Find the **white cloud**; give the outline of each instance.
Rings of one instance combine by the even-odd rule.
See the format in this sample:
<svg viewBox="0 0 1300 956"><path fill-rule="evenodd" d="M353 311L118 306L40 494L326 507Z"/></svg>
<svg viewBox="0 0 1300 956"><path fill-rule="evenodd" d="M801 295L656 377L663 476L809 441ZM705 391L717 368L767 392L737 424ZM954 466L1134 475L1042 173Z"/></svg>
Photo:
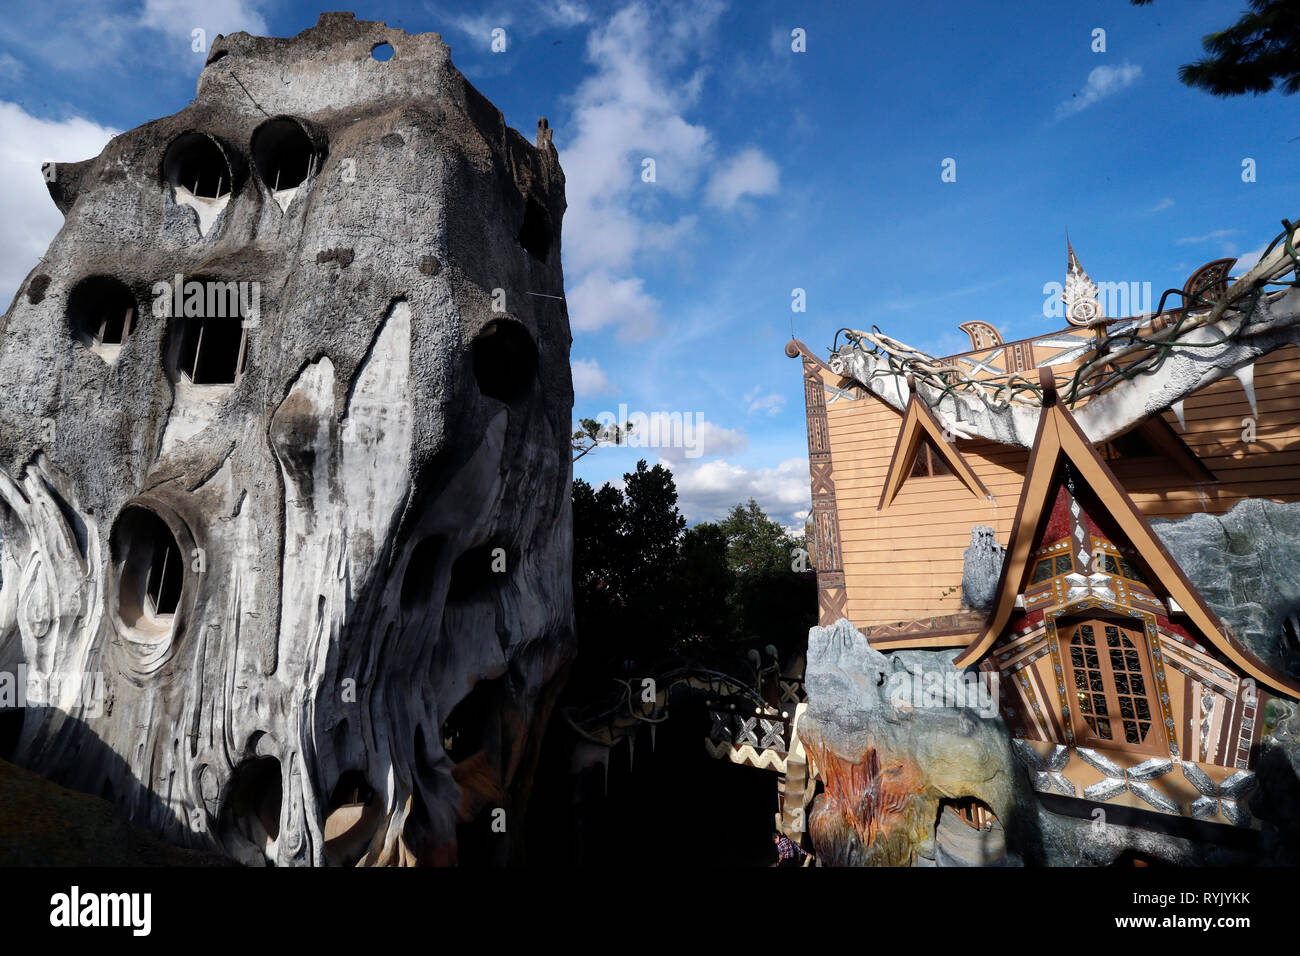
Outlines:
<svg viewBox="0 0 1300 956"><path fill-rule="evenodd" d="M265 35L268 31L266 21L256 9L256 4L241 0L146 0L139 18L140 26L160 31L182 42L186 51L190 50L191 30L198 28L204 29L209 44L218 35L227 35L235 32L246 31L255 35Z"/></svg>
<svg viewBox="0 0 1300 956"><path fill-rule="evenodd" d="M552 2L545 2L537 4L542 15L547 22L559 27L572 27L587 22L590 18L590 13L584 4L573 2L569 0L552 0Z"/></svg>
<svg viewBox="0 0 1300 956"><path fill-rule="evenodd" d="M712 156L713 144L707 128L687 121L684 114L699 96L698 79L674 80L673 75L689 51L666 40L663 24L655 22L648 7L637 2L623 9L589 35L586 55L596 68L576 89L570 139L560 154L567 180L566 267L581 273L598 266L618 271L629 266L646 241L642 217L633 210L633 200L644 199L646 189L684 195L692 189ZM707 6L673 21L672 31L684 29L679 21L715 19L718 11ZM647 157L655 161L655 182L642 182L642 163Z"/></svg>
<svg viewBox="0 0 1300 956"><path fill-rule="evenodd" d="M11 18L0 20L0 44L27 58L39 60L53 69L70 72L98 69L102 83L107 76L126 78L128 70L138 73L160 59L167 69L181 69L194 75L201 66L216 35L243 31L263 35L270 31L259 9L266 0L149 0L136 4L89 4L75 0L46 0L42 3L29 5L21 25ZM209 49L193 51L191 30L203 28ZM163 44L147 34L155 32L166 35Z"/></svg>
<svg viewBox="0 0 1300 956"><path fill-rule="evenodd" d="M695 448L692 453L694 460L713 458L719 458L744 452L748 446L748 437L743 430L725 428L707 420L697 423L695 430ZM685 460L685 455L676 449L665 450L665 457L671 460Z"/></svg>
<svg viewBox="0 0 1300 956"><path fill-rule="evenodd" d="M615 328L624 340L640 340L655 333L664 309L635 271L648 258L678 253L692 241L698 223L697 214L674 212L668 203L684 201L730 209L744 196L766 195L775 189L776 166L758 150L749 150L713 172L716 148L709 128L688 118L700 99L710 57L720 49L717 34L723 3L718 0L698 0L690 4L631 3L589 31L585 57L594 68L572 95L572 116L555 135L566 174L565 267L571 283L570 312L576 332ZM653 160L653 180L646 182L647 159Z"/></svg>
<svg viewBox="0 0 1300 956"><path fill-rule="evenodd" d="M783 27L773 27L769 37L769 46L773 55L779 57L793 53L791 30Z"/></svg>
<svg viewBox="0 0 1300 956"><path fill-rule="evenodd" d="M1060 119L1078 112L1134 84L1142 74L1141 66L1126 63L1118 67L1100 66L1093 69L1089 74L1083 90L1056 106L1056 118Z"/></svg>
<svg viewBox="0 0 1300 956"><path fill-rule="evenodd" d="M743 196L763 196L775 194L779 187L779 167L759 149L751 147L738 154L715 171L706 190L706 197L709 204L728 211L733 208Z"/></svg>
<svg viewBox="0 0 1300 956"><path fill-rule="evenodd" d="M511 3L480 4L476 13L433 7L437 19L470 38L487 42L491 40L492 29L501 28L507 30L507 48L512 34L527 37L534 36L546 29L566 29L582 25L590 20L591 14L586 6L573 0L535 0L523 5L517 0Z"/></svg>
<svg viewBox="0 0 1300 956"><path fill-rule="evenodd" d="M672 465L679 496L679 507L690 523L721 518L735 505L754 498L768 515L785 525L802 527L810 506L808 462L806 458L792 458L784 461L772 468L749 469L723 460Z"/></svg>
<svg viewBox="0 0 1300 956"><path fill-rule="evenodd" d="M1263 255L1265 246L1261 246L1256 249L1242 254L1237 260L1232 269L1233 274L1239 276L1243 275L1251 268L1259 262Z"/></svg>
<svg viewBox="0 0 1300 956"><path fill-rule="evenodd" d="M570 291L567 298L572 328L576 331L593 332L612 326L618 329L621 338L627 341L639 341L654 335L659 325L659 303L643 289L644 281L640 278L613 279L604 270L589 274Z"/></svg>
<svg viewBox="0 0 1300 956"><path fill-rule="evenodd" d="M761 394L762 390L761 386L752 390L743 397L748 406L748 413L753 414L764 412L769 415L776 415L782 410L786 401L785 397L777 393Z"/></svg>
<svg viewBox="0 0 1300 956"><path fill-rule="evenodd" d="M1223 240L1239 232L1241 230L1233 229L1221 229L1197 236L1182 237L1176 240L1176 244L1183 245L1199 244L1209 242Z"/></svg>
<svg viewBox="0 0 1300 956"><path fill-rule="evenodd" d="M1166 197L1159 200L1149 211L1153 213L1164 211L1173 207L1175 204L1174 200Z"/></svg>
<svg viewBox="0 0 1300 956"><path fill-rule="evenodd" d="M572 361L571 365L574 391L576 396L583 397L615 391L614 387L595 359L578 359Z"/></svg>
<svg viewBox="0 0 1300 956"><path fill-rule="evenodd" d="M25 66L17 59L11 55L6 53L0 53L0 79L16 81L20 78L25 71Z"/></svg>
<svg viewBox="0 0 1300 956"><path fill-rule="evenodd" d="M0 102L0 180L7 185L0 193L0 295L6 308L26 274L34 267L63 223L63 217L50 198L42 172L42 163L48 161L79 161L96 156L117 131L78 117L57 121L33 117L16 103Z"/></svg>

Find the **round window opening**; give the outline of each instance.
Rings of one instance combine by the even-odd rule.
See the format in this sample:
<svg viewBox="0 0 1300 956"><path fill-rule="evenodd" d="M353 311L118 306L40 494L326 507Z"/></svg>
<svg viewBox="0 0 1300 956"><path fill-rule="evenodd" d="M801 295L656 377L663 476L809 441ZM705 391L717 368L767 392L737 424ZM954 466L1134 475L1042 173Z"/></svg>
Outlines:
<svg viewBox="0 0 1300 956"><path fill-rule="evenodd" d="M229 194L232 186L232 172L225 155L214 139L204 133L190 132L181 135L171 142L164 155L162 171L164 180L178 190L182 190L194 197L204 199L219 199Z"/></svg>
<svg viewBox="0 0 1300 956"><path fill-rule="evenodd" d="M262 181L273 193L298 187L317 172L323 157L301 123L288 117L271 119L259 126L252 137L252 154L253 162Z"/></svg>
<svg viewBox="0 0 1300 956"><path fill-rule="evenodd" d="M374 45L372 49L371 54L374 59L381 62L386 62L394 57L395 52L393 47L389 44L385 42Z"/></svg>
<svg viewBox="0 0 1300 956"><path fill-rule="evenodd" d="M180 549L170 528L157 514L142 507L131 507L124 512L116 529L114 546L115 558L121 563L118 609L124 624L138 629L159 631L171 628L182 594L185 572Z"/></svg>

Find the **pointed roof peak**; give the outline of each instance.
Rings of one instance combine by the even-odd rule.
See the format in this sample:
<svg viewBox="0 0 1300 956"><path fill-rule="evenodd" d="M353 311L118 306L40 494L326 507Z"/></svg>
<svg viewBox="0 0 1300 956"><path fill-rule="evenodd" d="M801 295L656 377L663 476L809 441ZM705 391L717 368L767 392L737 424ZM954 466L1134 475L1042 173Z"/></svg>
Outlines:
<svg viewBox="0 0 1300 956"><path fill-rule="evenodd" d="M1065 407L1058 402L1042 409L1004 562L990 614L981 633L953 661L959 669L978 663L1006 628L1034 564L1036 539L1051 513L1061 484L1072 479L1076 487L1069 492L1075 501L1083 489L1114 527L1107 537L1115 545L1133 550L1138 562L1151 572L1150 583L1176 604L1188 627L1198 633L1245 675L1293 699L1300 699L1300 681L1271 669L1233 638L1188 578Z"/></svg>
<svg viewBox="0 0 1300 956"><path fill-rule="evenodd" d="M1066 306L1066 317L1070 324L1077 326L1089 326L1105 318L1103 309L1097 298L1099 289L1083 268L1070 242L1067 229L1067 273L1062 299Z"/></svg>

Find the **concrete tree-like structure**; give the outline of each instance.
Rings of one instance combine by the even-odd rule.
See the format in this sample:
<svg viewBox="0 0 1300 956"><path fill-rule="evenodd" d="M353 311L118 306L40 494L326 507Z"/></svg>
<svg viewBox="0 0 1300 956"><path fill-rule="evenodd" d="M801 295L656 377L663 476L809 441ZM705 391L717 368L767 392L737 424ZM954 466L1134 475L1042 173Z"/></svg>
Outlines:
<svg viewBox="0 0 1300 956"><path fill-rule="evenodd" d="M178 844L219 848L245 862L283 865L439 863L508 857L558 679L572 651L569 331L559 253L565 182L544 119L533 146L454 68L442 39L331 13L290 40L237 34L216 39L190 107L115 137L92 161L47 166L50 193L67 221L0 324L0 525L4 543L0 620L0 667L25 670L31 682L15 760L66 784L110 798L125 817ZM72 678L87 674L102 674L103 699ZM387 43L395 55L382 63L371 52Z"/></svg>

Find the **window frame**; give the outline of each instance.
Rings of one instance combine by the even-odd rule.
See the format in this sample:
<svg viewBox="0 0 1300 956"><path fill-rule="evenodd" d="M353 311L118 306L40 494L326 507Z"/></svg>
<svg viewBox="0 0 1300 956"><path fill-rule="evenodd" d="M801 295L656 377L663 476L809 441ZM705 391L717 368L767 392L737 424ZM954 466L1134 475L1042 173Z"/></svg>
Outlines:
<svg viewBox="0 0 1300 956"><path fill-rule="evenodd" d="M907 480L922 478L930 478L950 476L957 477L952 467L928 437L923 437L919 443L908 473ZM924 462L925 466L924 470L918 470L917 466L918 462ZM935 466L936 459L941 463L941 470L937 470Z"/></svg>
<svg viewBox="0 0 1300 956"><path fill-rule="evenodd" d="M243 317L231 318L182 317L181 322L188 323L181 328L176 363L176 376L188 385L200 388L232 388L238 386L246 373L248 342L248 328ZM206 324L218 321L239 321L240 330L233 381L207 382L196 381L202 359L204 334L211 328ZM188 355L191 344L193 348L192 355Z"/></svg>
<svg viewBox="0 0 1300 956"><path fill-rule="evenodd" d="M1103 546L1098 542L1094 541L1092 557L1094 569L1113 577L1117 577L1143 588L1150 588L1146 578L1142 576L1132 557L1121 552L1117 549L1112 550ZM1103 558L1107 558L1114 562L1116 570L1112 571L1107 568Z"/></svg>
<svg viewBox="0 0 1300 956"><path fill-rule="evenodd" d="M1143 631L1133 627L1132 619L1094 615L1086 617L1081 616L1058 624L1057 632L1070 703L1070 716L1076 744L1155 755L1168 755L1168 738ZM1102 685L1101 691L1087 690L1090 698L1098 692L1104 697L1108 712L1104 717L1112 733L1110 740L1093 730L1085 718L1100 716L1093 713L1084 714L1079 699L1080 693L1076 675L1082 673L1087 684L1091 668L1078 669L1074 663L1071 649L1084 626L1092 626L1099 666L1095 669ZM1141 675L1144 689L1142 693L1121 693L1118 687L1105 632L1106 627L1114 627L1122 639L1127 638L1137 656L1139 669L1124 668L1126 684L1131 675ZM1150 716L1150 727L1143 742L1131 743L1124 736L1125 719L1141 720L1140 716L1125 718L1119 699L1122 695L1133 700L1144 699Z"/></svg>

